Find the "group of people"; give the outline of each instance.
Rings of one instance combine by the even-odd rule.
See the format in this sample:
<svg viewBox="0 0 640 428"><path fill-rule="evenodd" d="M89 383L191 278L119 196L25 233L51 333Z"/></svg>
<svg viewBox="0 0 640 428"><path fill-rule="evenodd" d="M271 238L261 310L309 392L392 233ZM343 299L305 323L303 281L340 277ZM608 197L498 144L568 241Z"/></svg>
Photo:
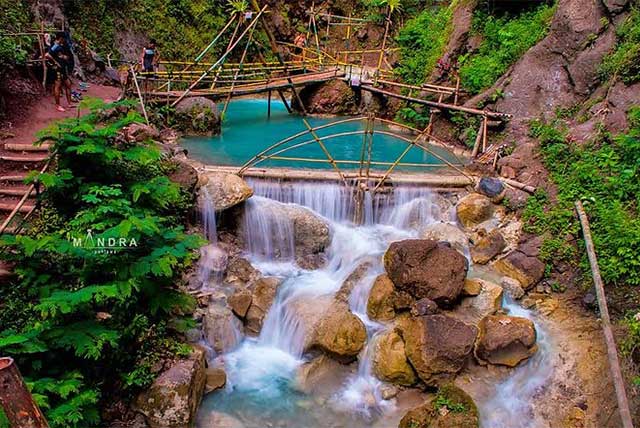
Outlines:
<svg viewBox="0 0 640 428"><path fill-rule="evenodd" d="M81 98L81 94L73 89L72 79L75 63L72 42L68 32L57 32L52 41L47 48L45 55L45 59L54 76L54 89L55 109L60 112L65 112L66 108L61 105L61 99L64 92L67 104L67 108L73 107ZM157 69L159 56L155 40L152 39L143 47L140 59L140 64L144 72L148 73L152 73ZM86 90L87 84L80 83L80 90Z"/></svg>

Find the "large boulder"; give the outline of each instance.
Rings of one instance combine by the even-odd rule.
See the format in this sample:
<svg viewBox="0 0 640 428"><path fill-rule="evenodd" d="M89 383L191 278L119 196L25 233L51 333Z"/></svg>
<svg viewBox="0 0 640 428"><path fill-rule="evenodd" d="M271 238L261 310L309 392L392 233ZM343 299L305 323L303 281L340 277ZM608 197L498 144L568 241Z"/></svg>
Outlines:
<svg viewBox="0 0 640 428"><path fill-rule="evenodd" d="M192 194L195 192L199 181L198 173L195 168L186 162L177 160L172 161L172 169L168 176L170 180L180 185L187 193Z"/></svg>
<svg viewBox="0 0 640 428"><path fill-rule="evenodd" d="M495 229L479 238L471 248L470 252L473 262L477 264L486 264L503 251L506 247L507 243L501 232Z"/></svg>
<svg viewBox="0 0 640 428"><path fill-rule="evenodd" d="M218 353L224 353L230 351L239 344L242 339L242 323L233 313L228 307L215 303L210 305L204 315L203 322L203 328L205 337L212 348Z"/></svg>
<svg viewBox="0 0 640 428"><path fill-rule="evenodd" d="M398 333L392 330L383 334L375 340L373 358L373 371L378 378L384 381L400 385L411 386L417 382L417 375L409 363L405 351L405 346L404 342Z"/></svg>
<svg viewBox="0 0 640 428"><path fill-rule="evenodd" d="M265 277L257 280L253 285L253 293L250 305L246 313L246 326L248 331L255 334L259 334L262 328L264 319L275 299L278 288L283 280L275 277Z"/></svg>
<svg viewBox="0 0 640 428"><path fill-rule="evenodd" d="M176 107L174 116L175 128L187 134L196 135L215 135L219 133L221 122L216 103L206 98L200 97L192 97L183 99Z"/></svg>
<svg viewBox="0 0 640 428"><path fill-rule="evenodd" d="M429 240L418 240L414 239L395 242L391 244L384 256L384 265L387 273L397 290L405 292L417 299L428 298L440 305L448 306L453 304L458 298L463 288L468 266L466 258L458 252L445 243Z"/></svg>
<svg viewBox="0 0 640 428"><path fill-rule="evenodd" d="M479 336L475 346L475 355L479 362L514 367L534 354L537 350L535 326L531 320L525 318L502 315L489 315L479 323Z"/></svg>
<svg viewBox="0 0 640 428"><path fill-rule="evenodd" d="M234 314L240 318L245 318L250 307L253 299L253 295L251 291L247 289L238 289L230 296L227 301Z"/></svg>
<svg viewBox="0 0 640 428"><path fill-rule="evenodd" d="M191 425L203 395L205 384L205 352L199 348L195 348L188 359L179 360L167 370L158 376L151 386L137 397L135 404L136 408L144 415L151 428L187 428Z"/></svg>
<svg viewBox="0 0 640 428"><path fill-rule="evenodd" d="M446 313L459 320L472 325L478 325L482 319L489 315L493 315L502 308L503 288L500 286L491 282L475 278L473 279L467 279L465 287L479 289L478 295L472 296L467 296L462 299L459 305Z"/></svg>
<svg viewBox="0 0 640 428"><path fill-rule="evenodd" d="M524 289L528 290L538 283L543 278L545 271L545 264L534 256L530 256L519 250L514 250L504 257L494 263L495 269L507 276L518 280Z"/></svg>
<svg viewBox="0 0 640 428"><path fill-rule="evenodd" d="M355 359L364 346L367 338L366 330L362 321L350 311L347 304L342 302L335 302L325 313L315 329L313 340L311 344L311 348L319 349L331 357L342 362L349 362Z"/></svg>
<svg viewBox="0 0 640 428"><path fill-rule="evenodd" d="M409 411L401 420L398 428L478 428L479 424L479 417L477 408L472 398L461 389L451 384L449 384L440 388L434 398L422 405Z"/></svg>
<svg viewBox="0 0 640 428"><path fill-rule="evenodd" d="M475 326L468 325L463 322L448 316L439 314L420 317L405 318L398 324L398 330L405 343L405 352L411 364L422 381L429 386L436 386L456 374L462 369L473 349L478 330Z"/></svg>
<svg viewBox="0 0 640 428"><path fill-rule="evenodd" d="M357 112L357 105L355 93L347 83L341 80L334 80L320 84L308 86L300 90L300 96L305 106L307 113L318 114L353 114ZM298 101L294 98L293 103L293 107L298 110L301 110Z"/></svg>
<svg viewBox="0 0 640 428"><path fill-rule="evenodd" d="M285 205L285 215L289 218L293 225L295 252L298 258L320 253L324 251L331 243L331 229L327 221L320 217L310 210L300 206L294 205Z"/></svg>
<svg viewBox="0 0 640 428"><path fill-rule="evenodd" d="M469 239L462 230L453 224L440 222L438 223L433 223L423 228L421 232L421 238L424 239L447 242L455 249L464 254L469 249Z"/></svg>
<svg viewBox="0 0 640 428"><path fill-rule="evenodd" d="M242 178L234 174L218 173L212 173L208 175L208 181L201 192L200 199L200 203L201 207L205 204L209 203L213 204L214 210L218 212L224 211L245 201L253 195L253 191Z"/></svg>
<svg viewBox="0 0 640 428"><path fill-rule="evenodd" d="M461 224L467 228L471 228L491 218L494 208L490 199L483 195L477 193L473 193L466 196L459 201L456 207L457 216Z"/></svg>

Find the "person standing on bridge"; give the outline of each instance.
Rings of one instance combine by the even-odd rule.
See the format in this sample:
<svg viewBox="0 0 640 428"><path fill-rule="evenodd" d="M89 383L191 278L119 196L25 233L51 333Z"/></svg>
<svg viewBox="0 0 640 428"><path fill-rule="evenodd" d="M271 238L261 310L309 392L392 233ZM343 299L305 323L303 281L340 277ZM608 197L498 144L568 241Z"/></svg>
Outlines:
<svg viewBox="0 0 640 428"><path fill-rule="evenodd" d="M153 74L156 70L158 65L159 59L159 55L155 39L152 38L143 49L141 55L140 63L145 74L145 92L147 91L148 83L147 79L154 76Z"/></svg>

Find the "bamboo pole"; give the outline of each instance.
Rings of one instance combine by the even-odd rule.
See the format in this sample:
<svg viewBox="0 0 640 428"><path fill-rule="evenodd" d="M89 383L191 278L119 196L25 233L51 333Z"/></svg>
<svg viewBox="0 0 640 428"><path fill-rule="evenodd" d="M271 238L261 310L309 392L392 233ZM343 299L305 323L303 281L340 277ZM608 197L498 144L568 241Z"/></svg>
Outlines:
<svg viewBox="0 0 640 428"><path fill-rule="evenodd" d="M520 190L522 190L526 192L531 194L535 193L536 189L535 187L510 179L506 178L501 178L502 181L507 184Z"/></svg>
<svg viewBox="0 0 640 428"><path fill-rule="evenodd" d="M48 428L49 426L44 416L34 400L26 386L17 366L12 358L8 357L0 358L0 403L7 417L12 428Z"/></svg>
<svg viewBox="0 0 640 428"><path fill-rule="evenodd" d="M136 89L141 105L141 106L145 120L148 126L150 124L145 105L144 101L138 82L135 70L134 70L133 66L130 66L130 70L132 74L133 79Z"/></svg>
<svg viewBox="0 0 640 428"><path fill-rule="evenodd" d="M605 341L606 344L610 370L615 389L618 405L618 409L621 419L623 428L633 428L632 419L626 394L624 384L624 380L621 370L618 357L616 344L612 330L603 282L601 276L593 243L588 218L580 201L576 201L575 206L580 220L587 253L591 269L595 287Z"/></svg>
<svg viewBox="0 0 640 428"><path fill-rule="evenodd" d="M241 67L241 66L245 59L250 45L253 38L253 34L255 27L253 27L249 34L247 38L247 42L243 51L240 61L240 65L234 76L229 93L225 102L224 107L222 112L222 116L224 119L227 109L228 109L228 105L231 100L233 92ZM269 101L269 111L270 109L270 99Z"/></svg>
<svg viewBox="0 0 640 428"><path fill-rule="evenodd" d="M432 101L404 96L402 95L387 91L368 85L362 85L362 88L371 92L375 92L384 95L401 99L419 104L451 110L464 112L472 114L486 116L500 120L508 119L511 116L507 114L472 108L445 103L439 103Z"/></svg>
<svg viewBox="0 0 640 428"><path fill-rule="evenodd" d="M381 70L385 50L391 21L391 16L392 10L390 6L388 6L388 11L386 19L385 30L382 44L379 55L377 66L377 70ZM378 79L378 73L376 73L376 83Z"/></svg>
<svg viewBox="0 0 640 428"><path fill-rule="evenodd" d="M329 161L341 178L345 185L348 185L340 169L335 162L333 158L320 138L319 138L314 129L308 122L307 120L303 118L303 122L307 128L309 132L313 137L319 145L327 157Z"/></svg>
<svg viewBox="0 0 640 428"><path fill-rule="evenodd" d="M45 56L46 53L44 47L44 35L42 34L38 36L39 47L42 60L43 68L43 78L42 83L44 91L46 92L47 76L48 72L48 68ZM43 34L44 32L44 23L41 23L41 30Z"/></svg>
<svg viewBox="0 0 640 428"><path fill-rule="evenodd" d="M222 56L219 60L206 71L204 72L202 76L195 81L177 100L172 103L173 108L181 101L185 98L187 94L197 86L211 71L219 66L225 60L232 50L236 47L239 42L256 24L261 16L267 8L266 4L259 12L255 19L254 19L226 52Z"/></svg>

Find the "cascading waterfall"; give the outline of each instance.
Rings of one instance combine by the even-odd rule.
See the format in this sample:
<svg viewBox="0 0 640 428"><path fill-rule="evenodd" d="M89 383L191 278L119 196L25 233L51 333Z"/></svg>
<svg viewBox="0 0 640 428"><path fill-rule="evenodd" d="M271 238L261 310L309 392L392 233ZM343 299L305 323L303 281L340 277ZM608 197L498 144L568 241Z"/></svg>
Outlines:
<svg viewBox="0 0 640 428"><path fill-rule="evenodd" d="M375 196L369 195L364 199L364 224L358 227L352 223L355 207L353 188L330 184L281 183L257 180L250 183L255 195L247 202L243 227L247 257L264 275L283 277L283 282L266 317L259 338L246 338L238 348L222 357L228 378L226 390L204 404L199 426L206 427L206 409L228 412L240 417L247 428L263 428L268 419L271 426L316 428L341 425L347 418L351 428L385 427L389 425L375 425L376 416L393 411L395 402L382 399L381 388L385 385L372 374L372 355L377 336L390 327L368 319L366 308L368 297L375 278L383 271L382 256L391 242L420 236L420 228L431 223L451 220L451 205L443 198L418 187L401 187L393 192ZM365 261L370 263L369 269L354 286L348 300L351 311L362 320L367 330L368 340L358 359L358 370L343 374L331 396L320 404L321 412L309 412L309 398L292 387L296 371L304 361L305 321L299 315L306 310L321 313L350 274ZM331 244L326 250L327 262L321 269L305 270L296 265L294 227L289 217L281 214L290 206L303 206L327 220L331 229ZM540 352L525 365L532 370L508 379L498 387L494 398L481 402L483 427L494 428L507 425L495 424L492 414L519 413L539 384L526 380L545 363L547 348L545 337L541 334L539 340ZM509 303L508 308L515 312L521 309ZM512 427L530 428L528 425L508 425Z"/></svg>
<svg viewBox="0 0 640 428"><path fill-rule="evenodd" d="M201 209L200 213L205 237L209 244L201 248L201 256L199 261L198 272L199 285L203 288L208 288L210 280L213 272L218 273L214 282L219 283L221 279L221 274L226 264L226 256L218 246L216 219L215 206L212 198L206 187L203 187L201 191L200 200Z"/></svg>

